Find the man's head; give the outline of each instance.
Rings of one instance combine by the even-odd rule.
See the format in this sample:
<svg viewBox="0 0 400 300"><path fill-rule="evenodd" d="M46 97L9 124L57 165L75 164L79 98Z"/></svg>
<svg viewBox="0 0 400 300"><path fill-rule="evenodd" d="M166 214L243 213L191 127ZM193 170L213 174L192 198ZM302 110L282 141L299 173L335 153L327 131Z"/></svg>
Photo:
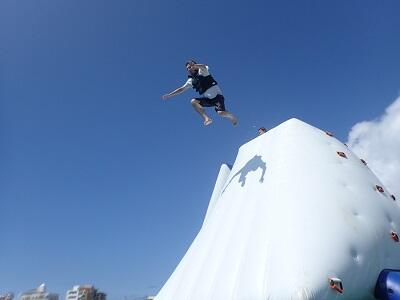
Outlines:
<svg viewBox="0 0 400 300"><path fill-rule="evenodd" d="M192 59L191 59L187 61L185 65L187 70L190 74L192 74L196 73L196 72L195 68L192 67L196 64L196 63L197 62Z"/></svg>
<svg viewBox="0 0 400 300"><path fill-rule="evenodd" d="M266 128L264 127L260 127L258 130L258 135L261 135L267 132Z"/></svg>

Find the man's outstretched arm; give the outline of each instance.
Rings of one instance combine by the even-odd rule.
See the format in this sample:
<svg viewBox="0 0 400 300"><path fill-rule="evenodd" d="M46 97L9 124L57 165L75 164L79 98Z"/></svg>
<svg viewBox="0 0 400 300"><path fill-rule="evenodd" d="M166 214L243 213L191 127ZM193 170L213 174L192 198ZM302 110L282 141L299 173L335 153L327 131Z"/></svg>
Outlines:
<svg viewBox="0 0 400 300"><path fill-rule="evenodd" d="M185 87L182 86L171 92L162 96L163 99L165 100L169 98L177 95L184 92L186 90Z"/></svg>
<svg viewBox="0 0 400 300"><path fill-rule="evenodd" d="M184 85L169 93L162 96L163 99L165 100L171 97L175 96L184 92L185 91L190 88L190 86L188 82L187 81Z"/></svg>

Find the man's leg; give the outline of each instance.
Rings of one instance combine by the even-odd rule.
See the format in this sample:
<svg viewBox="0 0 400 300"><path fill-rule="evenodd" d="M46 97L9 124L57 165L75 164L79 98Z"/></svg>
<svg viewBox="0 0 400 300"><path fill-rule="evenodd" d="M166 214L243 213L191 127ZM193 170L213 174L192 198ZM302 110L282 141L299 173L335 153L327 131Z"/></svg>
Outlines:
<svg viewBox="0 0 400 300"><path fill-rule="evenodd" d="M222 95L218 95L214 98L215 100L215 109L219 116L220 115L222 117L228 118L232 123L235 127L237 124L237 119L233 114L226 110L224 100L224 96Z"/></svg>
<svg viewBox="0 0 400 300"><path fill-rule="evenodd" d="M201 116L204 120L204 125L206 126L211 124L212 123L212 119L206 114L204 108L200 105L200 101L192 98L191 103L194 108Z"/></svg>
<svg viewBox="0 0 400 300"><path fill-rule="evenodd" d="M222 116L223 117L227 118L231 121L234 126L236 126L238 121L237 122L237 118L231 113L227 111L217 111L218 115Z"/></svg>

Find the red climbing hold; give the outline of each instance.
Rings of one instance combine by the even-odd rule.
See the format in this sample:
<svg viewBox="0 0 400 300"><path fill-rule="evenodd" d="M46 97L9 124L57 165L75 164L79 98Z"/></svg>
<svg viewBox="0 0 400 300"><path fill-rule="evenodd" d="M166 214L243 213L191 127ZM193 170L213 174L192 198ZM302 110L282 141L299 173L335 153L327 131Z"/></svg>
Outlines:
<svg viewBox="0 0 400 300"><path fill-rule="evenodd" d="M342 281L338 278L328 278L330 286L330 287L340 293L343 293L343 286Z"/></svg>
<svg viewBox="0 0 400 300"><path fill-rule="evenodd" d="M392 230L391 235L392 239L396 242L399 242L399 238L397 233L393 231Z"/></svg>

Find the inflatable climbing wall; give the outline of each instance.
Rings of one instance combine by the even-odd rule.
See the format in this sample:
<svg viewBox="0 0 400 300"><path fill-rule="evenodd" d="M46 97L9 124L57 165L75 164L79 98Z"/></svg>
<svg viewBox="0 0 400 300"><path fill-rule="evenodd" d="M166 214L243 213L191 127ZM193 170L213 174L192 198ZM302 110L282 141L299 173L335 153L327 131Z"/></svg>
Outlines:
<svg viewBox="0 0 400 300"><path fill-rule="evenodd" d="M222 164L203 225L184 257L158 294L155 300L263 300L314 299L374 299L374 292L380 272L384 269L400 269L400 245L397 233L400 229L400 209L396 199L368 168L368 164L353 153L330 133L318 129L296 119L291 119L240 147L233 167Z"/></svg>

